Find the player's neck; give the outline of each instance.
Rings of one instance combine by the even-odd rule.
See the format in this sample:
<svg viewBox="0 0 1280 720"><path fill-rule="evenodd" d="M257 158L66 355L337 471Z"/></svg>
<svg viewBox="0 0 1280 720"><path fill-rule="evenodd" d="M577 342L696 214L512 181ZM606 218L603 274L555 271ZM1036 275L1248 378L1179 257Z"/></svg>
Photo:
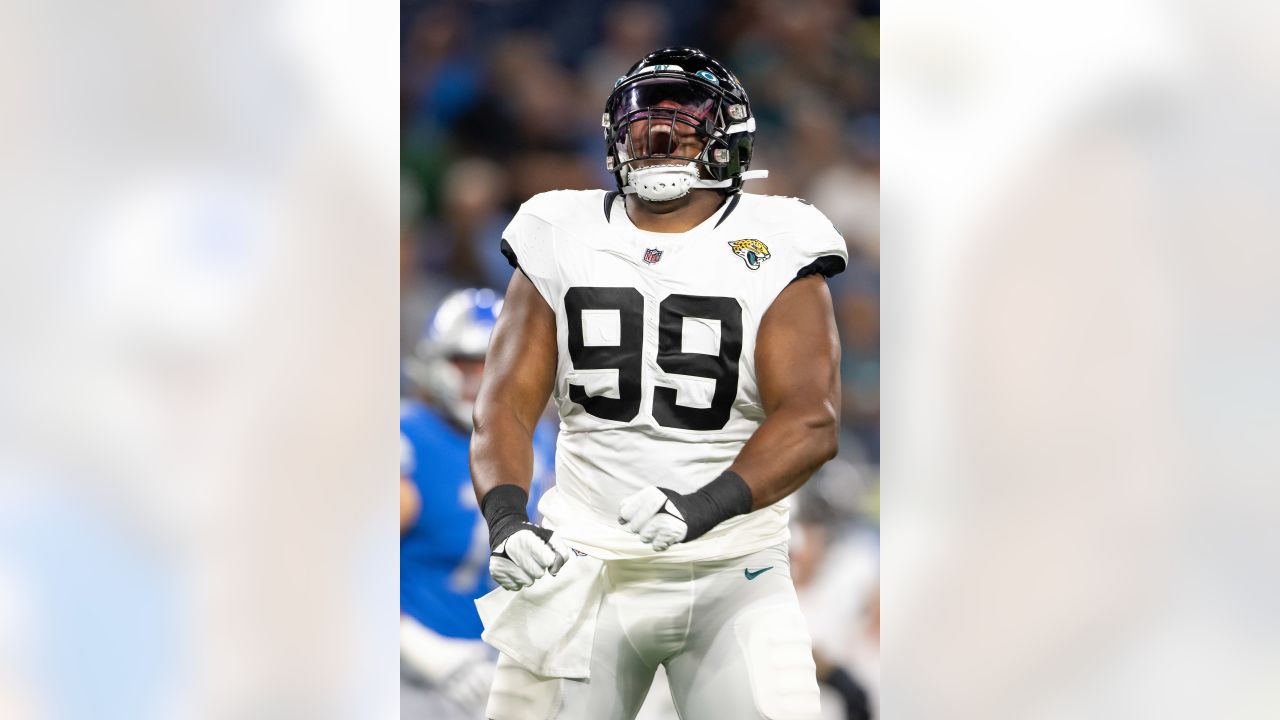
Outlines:
<svg viewBox="0 0 1280 720"><path fill-rule="evenodd" d="M675 233L686 232L696 227L713 215L722 205L727 196L713 190L694 190L684 197L664 202L649 202L633 194L625 196L625 206L628 217L638 229L654 232Z"/></svg>

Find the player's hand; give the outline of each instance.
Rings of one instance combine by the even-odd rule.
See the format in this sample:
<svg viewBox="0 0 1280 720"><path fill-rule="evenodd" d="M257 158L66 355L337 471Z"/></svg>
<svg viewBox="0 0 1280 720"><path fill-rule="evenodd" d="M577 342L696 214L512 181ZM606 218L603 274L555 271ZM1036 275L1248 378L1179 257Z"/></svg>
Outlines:
<svg viewBox="0 0 1280 720"><path fill-rule="evenodd" d="M489 659L467 663L446 678L441 686L445 695L467 710L478 714L484 711L493 682L496 664Z"/></svg>
<svg viewBox="0 0 1280 720"><path fill-rule="evenodd" d="M513 531L498 543L492 550L490 562L490 573L495 582L507 590L516 591L528 586L546 574L556 575L572 554L571 550L553 531L526 521L515 526Z"/></svg>
<svg viewBox="0 0 1280 720"><path fill-rule="evenodd" d="M400 648L402 660L432 686L438 689L455 702L467 709L482 712L491 686L495 663L487 646L478 641L450 638L439 635L407 616L401 616Z"/></svg>
<svg viewBox="0 0 1280 720"><path fill-rule="evenodd" d="M696 540L726 520L751 512L753 505L752 490L736 472L727 470L714 480L691 493L681 494L671 489L654 486L645 487L624 500L619 509L619 523L657 551L663 551L676 543Z"/></svg>
<svg viewBox="0 0 1280 720"><path fill-rule="evenodd" d="M619 522L627 530L636 534L656 551L664 551L674 544L685 541L688 536L688 525L685 519L685 514L677 504L681 495L672 491L654 486L649 486L633 494L623 501L619 509Z"/></svg>

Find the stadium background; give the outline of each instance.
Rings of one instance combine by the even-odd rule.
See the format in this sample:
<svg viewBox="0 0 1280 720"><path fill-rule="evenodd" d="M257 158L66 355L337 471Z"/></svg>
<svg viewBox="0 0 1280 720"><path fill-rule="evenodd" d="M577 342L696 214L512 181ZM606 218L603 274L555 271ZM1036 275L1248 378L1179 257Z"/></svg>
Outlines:
<svg viewBox="0 0 1280 720"><path fill-rule="evenodd" d="M695 45L726 63L747 87L758 122L754 168L770 170L770 178L749 184L748 192L806 197L831 219L848 242L850 267L831 282L841 336L843 393L841 453L797 495L793 532L793 571L821 661L847 668L875 700L878 683L879 311L879 2L800 0L601 2L582 0L427 2L407 0L401 5L401 350L410 353L439 300L452 289L471 286L505 287L512 271L498 250L500 233L521 202L537 192L563 188L613 188L614 180L605 170L598 119L614 80L643 55L665 45ZM842 717L838 700L824 689L824 711L830 719ZM670 710L658 702L645 708L655 718Z"/></svg>

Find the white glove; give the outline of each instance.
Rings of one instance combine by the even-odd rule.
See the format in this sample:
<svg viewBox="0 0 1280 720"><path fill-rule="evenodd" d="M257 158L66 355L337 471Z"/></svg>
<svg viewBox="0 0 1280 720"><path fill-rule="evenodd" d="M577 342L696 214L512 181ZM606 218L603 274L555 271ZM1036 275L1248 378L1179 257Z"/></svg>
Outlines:
<svg viewBox="0 0 1280 720"><path fill-rule="evenodd" d="M488 697L496 664L488 647L482 641L450 638L439 635L409 617L401 615L400 646L401 657L409 667L422 676L432 686L463 707L482 712Z"/></svg>
<svg viewBox="0 0 1280 720"><path fill-rule="evenodd" d="M496 663L487 659L483 661L467 663L446 678L441 688L445 695L464 708L475 711L478 716L483 712L487 704L495 673Z"/></svg>
<svg viewBox="0 0 1280 720"><path fill-rule="evenodd" d="M516 591L528 586L546 574L556 575L572 554L570 548L552 531L530 523L524 523L522 528L513 533L494 548L490 560L490 574L499 585L507 590Z"/></svg>
<svg viewBox="0 0 1280 720"><path fill-rule="evenodd" d="M633 494L624 500L620 506L618 516L619 522L625 529L638 535L642 541L650 545L656 551L664 551L674 544L685 540L688 532L688 526L681 511L672 503L670 497L656 486L649 486Z"/></svg>

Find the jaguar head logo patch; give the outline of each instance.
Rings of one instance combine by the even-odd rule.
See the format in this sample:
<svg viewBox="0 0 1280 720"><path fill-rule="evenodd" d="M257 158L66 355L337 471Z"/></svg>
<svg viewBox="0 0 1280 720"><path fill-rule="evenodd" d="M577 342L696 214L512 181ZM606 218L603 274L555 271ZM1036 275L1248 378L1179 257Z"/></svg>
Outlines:
<svg viewBox="0 0 1280 720"><path fill-rule="evenodd" d="M735 254L743 259L749 269L754 270L758 269L763 261L769 259L770 255L768 247L760 241L755 239L742 239L727 243Z"/></svg>

